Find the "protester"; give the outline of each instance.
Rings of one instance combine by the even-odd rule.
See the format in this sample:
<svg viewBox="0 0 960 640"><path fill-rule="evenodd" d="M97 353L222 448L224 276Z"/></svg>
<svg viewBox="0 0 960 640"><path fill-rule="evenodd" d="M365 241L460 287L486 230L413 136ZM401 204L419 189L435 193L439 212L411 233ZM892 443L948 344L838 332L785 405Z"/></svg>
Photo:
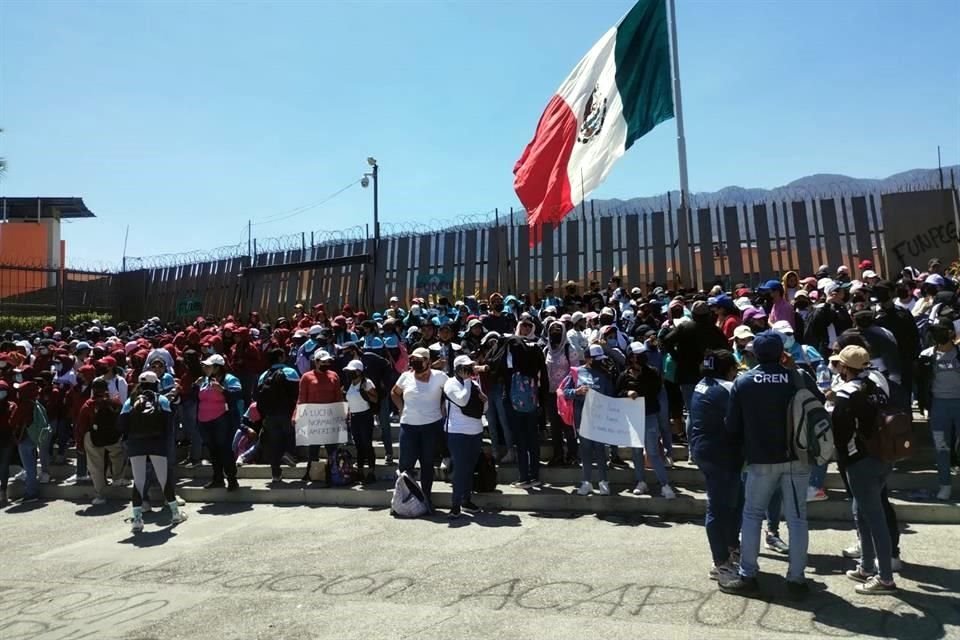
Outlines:
<svg viewBox="0 0 960 640"><path fill-rule="evenodd" d="M934 442L939 489L936 495L938 500L946 501L951 499L951 470L953 452L958 450L958 439L960 435L960 347L958 347L954 323L943 317L928 329L933 345L921 352L918 373L918 401L921 410L929 409L929 423Z"/></svg>
<svg viewBox="0 0 960 640"><path fill-rule="evenodd" d="M13 426L12 419L16 412L17 406L10 398L11 389L6 381L0 380L0 507L6 507L8 503L8 483L10 475L10 466L17 448Z"/></svg>
<svg viewBox="0 0 960 640"><path fill-rule="evenodd" d="M80 437L77 443L78 450L82 449L87 457L89 470L93 481L94 492L93 505L101 505L107 503L103 493L106 483L106 466L109 460L113 484L119 486L128 486L121 475L125 467L127 456L121 443L122 434L118 422L122 404L115 395L111 395L110 382L102 377L93 381L93 397L87 400L81 408L76 429Z"/></svg>
<svg viewBox="0 0 960 640"><path fill-rule="evenodd" d="M256 389L253 394L257 405L257 413L261 416L263 425L261 436L266 445L271 471L271 479L274 484L282 482L282 465L284 457L294 445L292 418L297 402L300 385L300 374L285 363L285 353L283 349L275 348L266 353L269 368L260 375L256 383Z"/></svg>
<svg viewBox="0 0 960 640"><path fill-rule="evenodd" d="M224 358L218 354L213 354L202 362L204 377L197 382L198 404L198 424L204 443L210 454L210 459L213 470L213 477L203 488L223 488L225 477L228 491L239 490L235 461L231 447L233 436L240 424L243 412L242 405L242 387L238 379L226 371ZM159 378L156 383L159 392Z"/></svg>
<svg viewBox="0 0 960 640"><path fill-rule="evenodd" d="M616 396L615 382L604 362L607 358L601 345L593 344L587 349L584 365L576 368L576 383L573 377L569 377L562 390L566 398L574 401L574 427L579 432L582 421L585 397L591 391L612 397ZM594 490L591 479L593 466L596 462L599 478L599 495L610 495L611 491L607 478L606 449L604 444L580 436L580 449L582 472L582 481L577 493L582 496L590 495Z"/></svg>
<svg viewBox="0 0 960 640"><path fill-rule="evenodd" d="M475 362L468 356L460 355L454 361L454 376L445 382L443 391L446 402L446 418L445 427L452 459L453 469L452 506L449 516L452 520L458 518L462 512L477 513L480 509L472 502L471 493L474 472L481 453L483 426L481 420L486 399L473 378Z"/></svg>
<svg viewBox="0 0 960 640"><path fill-rule="evenodd" d="M314 353L314 369L306 373L299 379L296 406L308 404L327 404L344 402L343 388L339 377L333 368L334 364L334 357L325 350L319 350ZM327 464L323 466L326 486L332 486L332 464L338 443L327 443L325 447ZM313 481L311 474L311 467L319 462L319 445L308 445L308 465L301 481L309 483ZM276 453L280 445L274 439L273 452L270 460L276 461Z"/></svg>
<svg viewBox="0 0 960 640"><path fill-rule="evenodd" d="M364 363L358 359L347 363L344 372L348 379L345 395L348 406L348 417L352 436L357 449L356 463L358 476L365 482L376 482L375 467L376 458L373 445L374 417L379 400L378 392L375 384L365 376ZM363 471L365 464L367 469L366 476Z"/></svg>

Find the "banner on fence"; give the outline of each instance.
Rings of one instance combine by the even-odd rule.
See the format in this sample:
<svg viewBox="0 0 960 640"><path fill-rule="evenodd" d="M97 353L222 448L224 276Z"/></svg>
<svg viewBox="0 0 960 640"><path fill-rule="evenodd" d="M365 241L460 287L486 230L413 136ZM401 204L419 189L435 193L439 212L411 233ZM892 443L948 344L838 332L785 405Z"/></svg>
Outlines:
<svg viewBox="0 0 960 640"><path fill-rule="evenodd" d="M297 406L295 417L296 423L296 446L321 445L343 443L348 442L348 433L346 420L347 410L347 403L343 402L319 404L302 404Z"/></svg>
<svg viewBox="0 0 960 640"><path fill-rule="evenodd" d="M886 247L887 275L893 281L897 280L904 267L911 266L922 272L927 270L928 263L933 257L941 260L945 269L958 257L957 213L955 209L955 198L952 189L885 194L881 196L884 215L884 239Z"/></svg>
<svg viewBox="0 0 960 640"><path fill-rule="evenodd" d="M419 274L416 279L416 289L418 297L426 297L431 295L438 296L448 296L452 294L453 282L454 277L452 273L434 273L432 274Z"/></svg>
<svg viewBox="0 0 960 640"><path fill-rule="evenodd" d="M194 298L185 298L177 301L176 314L178 318L188 318L192 319L200 315L202 308L201 300Z"/></svg>
<svg viewBox="0 0 960 640"><path fill-rule="evenodd" d="M579 430L581 437L606 444L634 448L644 447L645 418L645 401L642 397L637 399L621 398L612 398L589 389L585 399Z"/></svg>

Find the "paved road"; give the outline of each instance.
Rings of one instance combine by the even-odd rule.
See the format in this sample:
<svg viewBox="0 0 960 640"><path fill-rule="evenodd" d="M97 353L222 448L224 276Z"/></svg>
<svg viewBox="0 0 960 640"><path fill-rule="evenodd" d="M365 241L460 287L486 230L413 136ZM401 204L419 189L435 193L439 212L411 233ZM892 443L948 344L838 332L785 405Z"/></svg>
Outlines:
<svg viewBox="0 0 960 640"><path fill-rule="evenodd" d="M54 502L28 512L0 511L0 637L4 640L160 639L407 638L749 638L885 637L911 639L960 638L960 551L956 526L915 526L902 539L907 566L899 580L904 591L899 598L857 596L842 571L853 566L836 555L854 536L848 528L812 531L809 573L819 590L802 604L789 602L781 576L787 567L784 557L764 556L760 562L765 599L747 600L721 594L706 577L709 559L703 528L698 524L593 517L539 517L533 514L485 514L450 526L446 521L398 521L382 510L236 505L190 506L192 519L174 531L160 527L167 517L148 516L146 533L132 539L119 504L95 509L68 502Z"/></svg>

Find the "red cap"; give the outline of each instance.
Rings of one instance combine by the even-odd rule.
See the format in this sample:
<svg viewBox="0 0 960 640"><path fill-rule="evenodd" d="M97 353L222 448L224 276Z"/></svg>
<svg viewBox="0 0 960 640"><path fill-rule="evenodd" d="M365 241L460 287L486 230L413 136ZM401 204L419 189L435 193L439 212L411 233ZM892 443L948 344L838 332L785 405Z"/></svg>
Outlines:
<svg viewBox="0 0 960 640"><path fill-rule="evenodd" d="M864 270L873 270L874 266L872 261L868 259L863 259L859 264L859 270L863 271Z"/></svg>
<svg viewBox="0 0 960 640"><path fill-rule="evenodd" d="M113 368L117 366L117 360L111 356L107 356L100 359L99 364L109 368Z"/></svg>

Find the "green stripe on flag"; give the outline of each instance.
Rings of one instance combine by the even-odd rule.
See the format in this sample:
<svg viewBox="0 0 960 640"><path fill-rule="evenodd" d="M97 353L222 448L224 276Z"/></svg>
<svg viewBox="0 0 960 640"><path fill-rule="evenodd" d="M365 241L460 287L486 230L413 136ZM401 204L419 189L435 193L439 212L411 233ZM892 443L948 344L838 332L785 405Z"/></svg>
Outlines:
<svg viewBox="0 0 960 640"><path fill-rule="evenodd" d="M616 82L623 106L623 115L627 124L626 149L658 124L674 116L674 108L671 83L671 67L668 29L665 0L639 0L618 26L615 46Z"/></svg>

